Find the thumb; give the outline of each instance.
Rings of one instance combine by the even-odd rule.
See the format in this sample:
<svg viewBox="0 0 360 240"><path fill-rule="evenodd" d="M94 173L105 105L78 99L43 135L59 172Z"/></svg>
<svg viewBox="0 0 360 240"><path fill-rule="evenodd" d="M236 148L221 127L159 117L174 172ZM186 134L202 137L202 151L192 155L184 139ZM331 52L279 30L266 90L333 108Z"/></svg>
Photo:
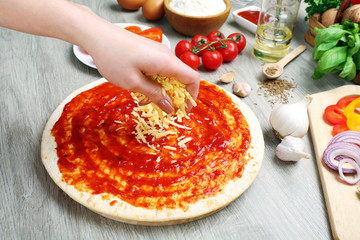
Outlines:
<svg viewBox="0 0 360 240"><path fill-rule="evenodd" d="M132 90L138 92L146 96L149 100L155 104L161 109L168 114L174 112L174 109L172 101L168 94L164 95L161 86L155 82L149 79L144 75L140 75L142 85Z"/></svg>

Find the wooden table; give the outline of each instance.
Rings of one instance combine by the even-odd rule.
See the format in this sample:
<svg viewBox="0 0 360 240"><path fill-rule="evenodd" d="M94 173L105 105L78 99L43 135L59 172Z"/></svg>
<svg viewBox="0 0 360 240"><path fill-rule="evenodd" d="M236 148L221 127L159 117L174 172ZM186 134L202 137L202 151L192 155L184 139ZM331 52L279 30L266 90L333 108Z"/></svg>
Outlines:
<svg viewBox="0 0 360 240"><path fill-rule="evenodd" d="M0 239L175 239L331 239L331 231L311 140L310 131L305 137L306 151L312 154L312 158L308 160L304 159L298 162L282 162L276 158L274 150L279 141L272 133L268 120L271 111L274 106L268 102L268 98L258 94L259 83L264 80L261 73L262 63L253 57L251 53L255 35L238 26L231 16L220 30L226 34L241 31L247 38L247 46L236 60L222 66L216 71L208 72L201 68L199 71L202 78L217 84L219 76L231 70L235 71L237 80L249 83L253 89L252 94L243 100L257 115L263 130L266 148L262 169L252 186L234 202L219 212L203 219L186 224L163 227L136 226L113 221L90 211L67 196L52 180L41 163L40 154L41 135L46 122L59 103L74 90L102 77L97 71L82 64L74 55L71 44L58 40L29 35L2 28L0 32L0 206ZM315 81L311 77L316 64L311 55L311 47L286 67L283 77L296 82L297 86L291 94L290 102L297 102L306 95L332 89L349 83L345 82L334 74ZM75 0L88 6L99 15L114 23L126 22L161 27L171 42L173 51L177 42L182 39L191 39L174 32L166 18L156 22L148 22L141 16L141 11L131 12L124 11L118 6L116 1L95 1ZM305 43L304 35L308 28L308 22L304 22L306 4L302 3L290 49ZM232 11L244 6L239 1L232 1ZM231 85L220 85L231 92Z"/></svg>

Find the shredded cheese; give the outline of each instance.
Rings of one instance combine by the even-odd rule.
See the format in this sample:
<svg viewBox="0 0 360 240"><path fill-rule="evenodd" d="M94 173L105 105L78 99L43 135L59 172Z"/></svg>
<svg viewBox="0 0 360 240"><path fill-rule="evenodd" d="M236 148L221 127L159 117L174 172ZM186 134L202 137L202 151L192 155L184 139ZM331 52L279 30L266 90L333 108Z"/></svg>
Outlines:
<svg viewBox="0 0 360 240"><path fill-rule="evenodd" d="M154 150L158 150L156 146L152 144L147 140L146 136L152 136L152 141L170 135L177 135L177 128L190 130L190 128L181 124L183 119L188 118L186 111L186 102L189 100L194 107L196 104L189 93L186 89L186 85L180 82L175 77L166 77L155 75L148 78L159 83L162 87L162 93L164 96L168 94L173 102L173 105L176 110L174 115L168 115L164 112L156 105L152 103L140 107L139 103L147 97L139 93L133 93L132 96L138 106L133 109L132 115L136 124L135 130L133 133L139 143L144 143ZM186 148L185 144L192 139L183 137L177 141L181 141L177 144L182 148ZM164 146L165 149L172 150L176 150L176 147Z"/></svg>

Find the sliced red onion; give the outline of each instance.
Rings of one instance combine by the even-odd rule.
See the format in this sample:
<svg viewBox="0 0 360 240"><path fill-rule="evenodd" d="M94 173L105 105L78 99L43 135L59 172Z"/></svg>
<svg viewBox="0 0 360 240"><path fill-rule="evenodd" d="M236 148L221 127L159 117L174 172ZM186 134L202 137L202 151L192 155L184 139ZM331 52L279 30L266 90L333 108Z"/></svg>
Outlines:
<svg viewBox="0 0 360 240"><path fill-rule="evenodd" d="M339 161L338 170L340 175L343 180L349 184L355 184L360 181L360 167L355 161L348 158L346 158ZM352 179L350 179L344 176L344 174L342 166L344 163L348 163L350 164L354 167L354 171L355 169L357 175L356 178Z"/></svg>
<svg viewBox="0 0 360 240"><path fill-rule="evenodd" d="M352 143L356 144L360 146L360 131L348 130L343 132L342 132L336 135L330 140L329 144L331 144L335 142L345 142Z"/></svg>
<svg viewBox="0 0 360 240"><path fill-rule="evenodd" d="M355 161L357 165L360 165L360 147L357 145L352 143L344 142L332 142L334 143L328 145L323 154L323 160L326 165L330 168L336 171L338 171L338 167L334 163L335 158L342 155ZM342 171L344 173L356 173L356 170L352 168L343 168Z"/></svg>

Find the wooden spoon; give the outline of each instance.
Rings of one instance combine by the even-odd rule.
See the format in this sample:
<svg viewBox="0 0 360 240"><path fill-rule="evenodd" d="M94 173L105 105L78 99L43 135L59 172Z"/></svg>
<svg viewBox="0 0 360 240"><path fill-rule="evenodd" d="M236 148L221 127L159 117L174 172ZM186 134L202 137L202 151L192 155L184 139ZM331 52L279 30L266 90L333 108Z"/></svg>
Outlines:
<svg viewBox="0 0 360 240"><path fill-rule="evenodd" d="M267 79L275 79L279 77L283 73L283 69L286 65L288 63L291 61L305 50L306 50L306 46L304 45L300 45L287 55L280 60L280 61L276 63L272 63L266 64L263 66L263 73Z"/></svg>

